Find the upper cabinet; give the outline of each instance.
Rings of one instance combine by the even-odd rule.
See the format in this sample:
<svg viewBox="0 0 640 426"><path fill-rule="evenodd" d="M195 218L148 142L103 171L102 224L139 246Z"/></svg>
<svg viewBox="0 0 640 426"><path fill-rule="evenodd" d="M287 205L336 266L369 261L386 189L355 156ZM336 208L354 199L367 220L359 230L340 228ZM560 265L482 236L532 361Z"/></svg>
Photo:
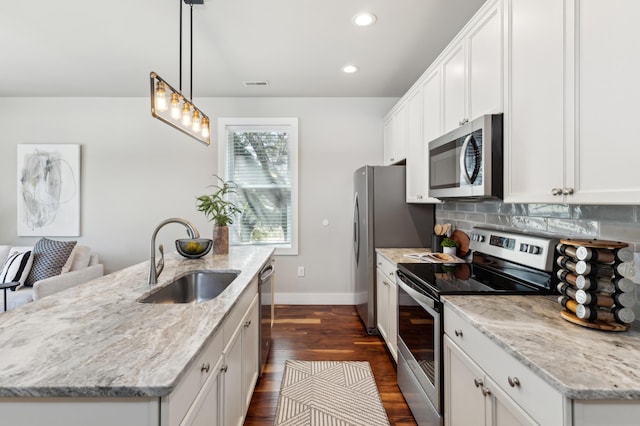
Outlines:
<svg viewBox="0 0 640 426"><path fill-rule="evenodd" d="M445 51L441 57L443 88L443 134L452 130L467 122L485 114L499 113L503 111L503 62L502 31L503 27L502 10L499 1L489 1L474 17Z"/></svg>
<svg viewBox="0 0 640 426"><path fill-rule="evenodd" d="M407 156L408 134L408 110L406 101L397 104L392 111L388 114L384 124L384 130L383 139L384 137L383 154L384 158L383 165L397 164L405 160Z"/></svg>
<svg viewBox="0 0 640 426"><path fill-rule="evenodd" d="M634 102L640 95L636 72L640 64L640 51L636 48L637 32L635 23L640 19L640 3L636 0L504 0L504 11L506 22L507 79L505 105L505 201L514 203L537 202L595 204L637 204L640 199L640 182L636 173L640 147L626 139L634 134L635 120L638 109Z"/></svg>

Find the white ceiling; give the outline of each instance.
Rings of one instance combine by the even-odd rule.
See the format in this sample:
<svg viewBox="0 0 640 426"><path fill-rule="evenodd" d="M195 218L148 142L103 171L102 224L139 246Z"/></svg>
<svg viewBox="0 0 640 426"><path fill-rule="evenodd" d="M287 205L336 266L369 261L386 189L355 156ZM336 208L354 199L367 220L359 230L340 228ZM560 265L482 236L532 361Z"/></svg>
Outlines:
<svg viewBox="0 0 640 426"><path fill-rule="evenodd" d="M485 0L205 0L204 5L194 5L194 73L193 97L284 96L402 96ZM179 0L113 0L103 1L71 0L0 0L0 96L61 96L122 97L147 96L149 92L149 72L154 71L177 88L178 82ZM183 7L184 21L183 93L188 94L189 83L188 28L189 5ZM357 28L350 21L360 11L372 11L377 17L376 25L368 28ZM244 87L245 80L268 80L269 87ZM341 68L348 63L358 64L360 72L350 75L341 72Z"/></svg>

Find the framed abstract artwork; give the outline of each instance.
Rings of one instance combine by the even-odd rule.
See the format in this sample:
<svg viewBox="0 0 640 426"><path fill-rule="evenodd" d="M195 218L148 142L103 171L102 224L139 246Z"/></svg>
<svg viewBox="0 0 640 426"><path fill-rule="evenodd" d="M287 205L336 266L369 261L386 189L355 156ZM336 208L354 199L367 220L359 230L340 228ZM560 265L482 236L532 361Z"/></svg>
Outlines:
<svg viewBox="0 0 640 426"><path fill-rule="evenodd" d="M80 236L80 144L17 144L17 230L18 236Z"/></svg>

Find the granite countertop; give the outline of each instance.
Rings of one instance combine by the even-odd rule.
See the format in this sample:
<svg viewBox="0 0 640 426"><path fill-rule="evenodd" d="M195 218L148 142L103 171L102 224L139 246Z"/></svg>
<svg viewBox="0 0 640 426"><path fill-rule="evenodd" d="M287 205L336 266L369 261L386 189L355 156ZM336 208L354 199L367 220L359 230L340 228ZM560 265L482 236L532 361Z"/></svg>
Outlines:
<svg viewBox="0 0 640 426"><path fill-rule="evenodd" d="M401 263L426 263L419 260L410 258L405 256L405 254L420 253L431 253L431 248L376 248L376 252L380 254L386 258L390 261L396 264Z"/></svg>
<svg viewBox="0 0 640 426"><path fill-rule="evenodd" d="M144 262L26 305L18 309L0 314L0 397L52 397L56 396L97 397L161 397L169 394L177 384L185 370L215 333L242 293L274 250L262 247L231 247L229 255L207 255L200 259L188 260L174 253L165 256L165 267L155 287L160 287L189 270L240 270L240 274L220 296L204 303L163 305L137 303L138 299L151 292L147 282L149 262Z"/></svg>
<svg viewBox="0 0 640 426"><path fill-rule="evenodd" d="M629 330L624 332L607 332L579 326L562 319L560 315L561 308L557 301L557 296L443 296L444 301L485 335L570 399L592 399L623 400L640 399L640 323L634 322Z"/></svg>

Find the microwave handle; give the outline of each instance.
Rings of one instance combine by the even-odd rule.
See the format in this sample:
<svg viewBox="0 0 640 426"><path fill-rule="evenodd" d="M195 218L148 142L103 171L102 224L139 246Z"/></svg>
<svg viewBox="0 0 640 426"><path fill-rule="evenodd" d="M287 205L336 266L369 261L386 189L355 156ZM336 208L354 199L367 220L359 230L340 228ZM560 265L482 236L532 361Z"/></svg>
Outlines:
<svg viewBox="0 0 640 426"><path fill-rule="evenodd" d="M477 176L479 167L478 168L478 164L475 164L474 169L472 176L469 175L469 171L467 169L465 159L468 146L473 140L473 135L469 134L465 139L462 146L459 159L460 163L460 168L463 172L463 178L467 184L472 184L475 180Z"/></svg>

